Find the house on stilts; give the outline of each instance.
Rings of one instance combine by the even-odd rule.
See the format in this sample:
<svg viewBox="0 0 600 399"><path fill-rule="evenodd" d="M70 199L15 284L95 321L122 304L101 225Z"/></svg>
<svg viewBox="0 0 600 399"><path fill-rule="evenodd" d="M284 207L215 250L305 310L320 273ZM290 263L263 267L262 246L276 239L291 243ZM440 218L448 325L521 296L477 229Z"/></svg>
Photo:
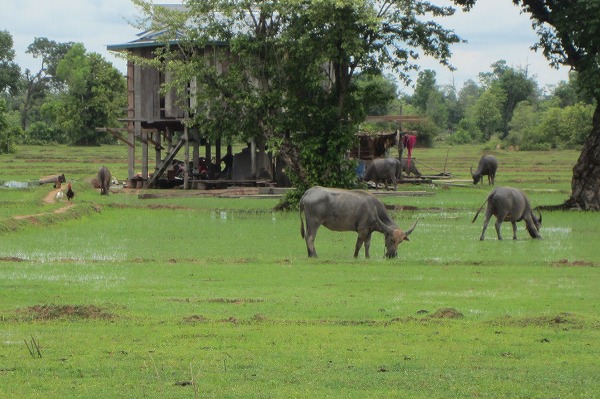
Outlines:
<svg viewBox="0 0 600 399"><path fill-rule="evenodd" d="M251 140L245 148L234 155L232 143L223 143L217 134L210 135L217 138L212 141L207 137L203 137L197 127L190 126L186 109L194 109L194 96L180 93L193 93L194 83L189 81L185 90L170 89L164 92L163 87L171 82L172 77L168 71L137 62L136 59L154 59L157 48L177 44L176 40L165 41L164 31L147 31L139 34L137 39L125 43L108 45L107 50L127 54L127 82L128 98L127 115L123 120L127 128L119 129L104 128L99 130L109 133L128 145L128 186L151 188L181 186L185 189L235 185L275 185L275 180L284 181L280 167L278 173L271 154L265 149L265 144L257 140ZM225 57L211 57L212 66L221 72L230 60ZM228 50L225 43L212 43L204 49L206 54L220 50ZM160 5L174 9L182 5ZM222 161L226 167L221 169Z"/></svg>

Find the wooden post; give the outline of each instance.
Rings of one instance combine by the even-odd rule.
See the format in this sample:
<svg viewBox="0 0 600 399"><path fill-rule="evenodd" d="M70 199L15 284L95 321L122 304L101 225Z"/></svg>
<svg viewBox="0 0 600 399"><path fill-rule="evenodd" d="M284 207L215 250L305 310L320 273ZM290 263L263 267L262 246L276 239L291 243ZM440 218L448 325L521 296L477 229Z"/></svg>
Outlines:
<svg viewBox="0 0 600 399"><path fill-rule="evenodd" d="M397 134L397 140L398 156L400 163L400 168L399 181L402 182L403 178L402 162L404 146L403 143L403 134L398 129Z"/></svg>
<svg viewBox="0 0 600 399"><path fill-rule="evenodd" d="M148 142L148 133L146 129L142 129L141 135L142 149L142 158L141 163L142 161L141 170L142 177L146 182L148 178Z"/></svg>
<svg viewBox="0 0 600 399"><path fill-rule="evenodd" d="M184 124L184 139L185 143L184 152L184 189L187 189L186 190L190 188L188 185L189 181L189 171L188 173L189 167L189 134L187 124Z"/></svg>
<svg viewBox="0 0 600 399"><path fill-rule="evenodd" d="M198 128L194 127L193 129L192 127L193 145L193 169L194 173L198 173L199 172L200 142L200 133Z"/></svg>
<svg viewBox="0 0 600 399"><path fill-rule="evenodd" d="M127 113L128 119L132 120L136 118L136 110L135 81L135 67L133 61L129 60L127 63L127 78L128 100L128 106ZM136 122L128 122L128 139L131 144L128 148L128 179L132 179L134 175L135 165L135 132L138 128ZM139 127L141 130L141 125Z"/></svg>
<svg viewBox="0 0 600 399"><path fill-rule="evenodd" d="M205 150L205 155L206 163L207 167L209 167L211 162L212 155L211 148L211 144L208 138L206 139ZM210 167L209 170L209 175L211 179L213 177L211 176L210 175Z"/></svg>
<svg viewBox="0 0 600 399"><path fill-rule="evenodd" d="M157 129L154 134L154 139L156 143L160 143L157 145L155 145L155 172L153 173L157 173L159 165L160 164L162 159L161 148L160 144L161 142L161 134L160 130Z"/></svg>
<svg viewBox="0 0 600 399"><path fill-rule="evenodd" d="M216 165L220 166L221 162L221 139L220 137L216 139L215 148L215 161Z"/></svg>
<svg viewBox="0 0 600 399"><path fill-rule="evenodd" d="M173 147L173 133L171 129L172 128L166 127L165 133L167 141L167 154L172 152Z"/></svg>
<svg viewBox="0 0 600 399"><path fill-rule="evenodd" d="M250 149L251 169L251 178L254 179L257 177L256 153L256 144L253 138L250 142Z"/></svg>

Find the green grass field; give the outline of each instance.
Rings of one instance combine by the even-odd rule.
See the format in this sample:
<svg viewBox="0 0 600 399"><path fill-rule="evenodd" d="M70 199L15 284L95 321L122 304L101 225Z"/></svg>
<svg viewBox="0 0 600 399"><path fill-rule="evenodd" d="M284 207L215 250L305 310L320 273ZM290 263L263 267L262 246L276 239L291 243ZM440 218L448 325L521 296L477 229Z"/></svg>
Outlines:
<svg viewBox="0 0 600 399"><path fill-rule="evenodd" d="M308 259L297 212L273 212L277 199L174 198L142 199L128 189L103 197L88 184L102 164L106 164L119 180L127 176L125 147L76 148L58 147L22 147L18 154L0 157L0 181L36 181L42 176L64 172L76 191L74 204L58 215L53 212L65 205L43 202L51 187L37 185L27 189L0 189L0 397L13 398L454 398L600 398L600 288L599 214L569 211L543 213L542 241L529 238L521 222L517 240L497 241L491 225L484 242L479 241L483 218L471 223L475 212L485 199L490 187L402 185L400 190L427 191L433 195L421 197L382 197L388 205L413 205L417 210L391 212L404 229L420 219L410 241L400 245L398 259L384 260L383 235L374 233L370 259L352 258L356 234L331 232L321 227L316 242L319 259ZM494 151L500 162L496 184L524 188L534 206L560 204L569 196L571 170L579 154L573 151L539 152ZM469 180L469 165L475 165L482 151L474 146L443 147L414 150L422 172L451 171L455 180ZM504 238L511 238L510 222L503 225Z"/></svg>

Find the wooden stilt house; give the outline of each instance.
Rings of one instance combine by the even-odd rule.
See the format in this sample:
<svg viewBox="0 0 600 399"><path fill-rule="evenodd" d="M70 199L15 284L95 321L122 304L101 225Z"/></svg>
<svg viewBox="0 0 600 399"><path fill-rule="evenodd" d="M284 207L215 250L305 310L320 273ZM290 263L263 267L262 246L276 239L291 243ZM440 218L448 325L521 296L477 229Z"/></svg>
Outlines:
<svg viewBox="0 0 600 399"><path fill-rule="evenodd" d="M211 143L206 137L201 137L197 128L188 127L186 111L181 105L182 101L194 101L187 98L183 99L175 89L162 94L161 87L172 79L169 73L157 68L139 65L134 60L140 58L152 59L157 49L168 44L172 45L177 42L166 43L161 37L163 32L146 31L139 34L137 39L126 43L107 45L109 51L122 52L133 55L128 62L127 69L128 105L125 129L100 129L111 134L128 145L128 181L131 186L144 187L160 187L169 183L176 172L173 165L179 165L182 169L180 180L184 188L205 187L209 182L217 184L211 166L220 165L222 159L233 159L233 173L229 173L227 180L219 180L219 184L257 184L271 182L273 175L273 166L264 146L251 140L247 150L239 154L232 154L231 143L226 143L227 153L223 154L220 138ZM215 59L215 68L223 68L228 59L219 60ZM208 164L208 175L200 175L204 163ZM195 90L191 81L185 89L189 92ZM154 170L149 169L154 157ZM217 46L213 44L210 51L214 51ZM136 161L141 159L141 164L136 166ZM226 52L226 45L222 44L222 49ZM141 156L135 153L141 149Z"/></svg>

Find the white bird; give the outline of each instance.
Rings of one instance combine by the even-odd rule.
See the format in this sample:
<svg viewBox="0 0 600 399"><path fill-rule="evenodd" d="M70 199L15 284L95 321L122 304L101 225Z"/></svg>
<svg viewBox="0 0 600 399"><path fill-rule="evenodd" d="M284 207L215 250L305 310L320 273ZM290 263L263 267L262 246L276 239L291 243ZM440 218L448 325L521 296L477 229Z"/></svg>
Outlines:
<svg viewBox="0 0 600 399"><path fill-rule="evenodd" d="M61 202L64 196L64 192L63 194L62 190L58 190L56 194L55 195L55 199L57 202Z"/></svg>

